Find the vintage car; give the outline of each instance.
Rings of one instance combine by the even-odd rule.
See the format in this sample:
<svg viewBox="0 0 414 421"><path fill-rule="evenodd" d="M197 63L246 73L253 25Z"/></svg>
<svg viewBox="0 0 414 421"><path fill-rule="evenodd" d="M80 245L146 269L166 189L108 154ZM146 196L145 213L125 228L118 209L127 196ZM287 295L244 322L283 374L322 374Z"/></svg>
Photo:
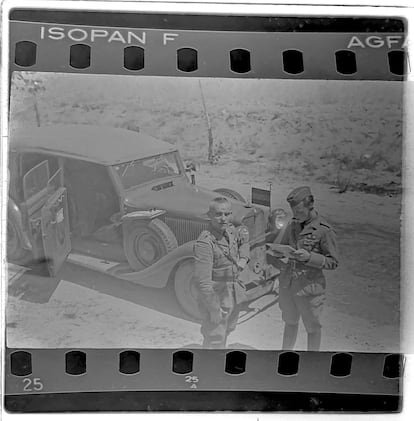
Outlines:
<svg viewBox="0 0 414 421"><path fill-rule="evenodd" d="M265 207L249 205L237 192L224 188L213 191L197 186L191 182L177 148L173 145L141 133L123 129L85 125L56 125L17 130L10 135L9 165L9 192L7 230L7 260L27 265L34 261L46 261L51 275L55 277L65 260L145 286L159 288L172 284L179 303L186 312L198 318L197 290L192 283L194 239L209 225L206 213L210 200L218 195L225 195L231 199L235 225L244 224L250 232L251 260L243 278L250 300L270 291L274 282L274 273L270 275L265 260L265 243L270 234L273 240L283 228L286 215L280 210L270 213Z"/></svg>

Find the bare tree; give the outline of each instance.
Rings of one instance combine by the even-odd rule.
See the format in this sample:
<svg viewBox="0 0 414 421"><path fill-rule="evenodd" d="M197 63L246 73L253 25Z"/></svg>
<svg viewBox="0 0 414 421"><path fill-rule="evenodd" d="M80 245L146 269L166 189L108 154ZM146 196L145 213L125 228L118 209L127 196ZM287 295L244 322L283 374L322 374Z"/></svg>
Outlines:
<svg viewBox="0 0 414 421"><path fill-rule="evenodd" d="M16 73L14 81L16 89L29 93L32 97L34 110L37 126L41 126L41 120L39 110L38 101L38 97L39 93L44 92L45 88L43 81L31 73Z"/></svg>
<svg viewBox="0 0 414 421"><path fill-rule="evenodd" d="M214 161L214 155L213 150L214 144L214 140L212 132L211 123L210 119L206 105L203 91L201 83L199 79L199 84L201 96L202 103L208 131L208 161L212 164Z"/></svg>

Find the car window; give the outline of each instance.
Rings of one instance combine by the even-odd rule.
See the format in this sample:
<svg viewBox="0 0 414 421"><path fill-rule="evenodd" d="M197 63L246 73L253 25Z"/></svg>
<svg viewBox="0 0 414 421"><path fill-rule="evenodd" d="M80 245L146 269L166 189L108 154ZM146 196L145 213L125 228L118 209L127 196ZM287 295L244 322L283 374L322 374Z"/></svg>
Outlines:
<svg viewBox="0 0 414 421"><path fill-rule="evenodd" d="M175 153L169 153L139 160L135 160L113 166L120 178L123 186L126 189L155 180L164 178L166 177L180 175L181 172L176 159Z"/></svg>
<svg viewBox="0 0 414 421"><path fill-rule="evenodd" d="M22 175L26 174L30 170L38 164L46 160L48 163L50 174L55 174L59 167L58 161L57 157L45 154L39 153L32 153L27 152L21 154L21 171Z"/></svg>
<svg viewBox="0 0 414 421"><path fill-rule="evenodd" d="M80 201L84 200L88 200L100 193L105 195L113 200L117 197L113 184L106 167L102 165L86 161L71 159L66 159L64 162L64 171L65 185L69 190L74 199L76 196Z"/></svg>
<svg viewBox="0 0 414 421"><path fill-rule="evenodd" d="M62 183L62 179L61 175L62 173L62 169L58 169L50 178L48 182L48 190L49 192L53 192L57 190L59 187L63 187Z"/></svg>
<svg viewBox="0 0 414 421"><path fill-rule="evenodd" d="M47 187L49 179L49 170L47 161L43 161L33 168L27 172L23 178L23 185L24 199L25 201L29 198L37 194Z"/></svg>
<svg viewBox="0 0 414 421"><path fill-rule="evenodd" d="M75 181L80 184L84 184L86 183L90 185L101 184L106 184L110 183L108 172L105 166L98 164L86 161L73 159L66 159L64 162L64 166L65 178L69 177L70 179Z"/></svg>

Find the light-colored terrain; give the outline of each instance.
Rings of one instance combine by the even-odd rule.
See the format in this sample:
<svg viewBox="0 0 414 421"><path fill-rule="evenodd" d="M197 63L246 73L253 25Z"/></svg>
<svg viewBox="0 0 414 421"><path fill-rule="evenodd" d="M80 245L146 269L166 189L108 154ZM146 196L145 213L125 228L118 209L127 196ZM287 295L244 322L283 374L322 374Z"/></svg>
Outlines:
<svg viewBox="0 0 414 421"><path fill-rule="evenodd" d="M402 125L402 84L382 82L226 80L203 79L201 83L211 121L215 143L215 165L207 162L207 128L202 106L198 79L134 77L39 75L39 79L46 89L37 95L41 124L81 123L124 127L142 130L178 146L184 158L198 161L197 183L207 187L231 187L249 197L251 186L265 187L272 183L273 205L288 208L284 198L292 188L304 184L312 186L318 209L336 228L342 260L337 271L328 273L327 304L323 315L324 327L323 350L398 352L400 312L400 240ZM62 279L48 302L38 303L25 299L23 291L8 298L7 317L9 346L64 347L69 346L96 347L181 347L202 342L198 325L186 319L171 296L171 291L159 291L126 284L69 266L63 271ZM230 343L262 349L278 349L281 344L282 322L277 304L260 311L273 298L269 296L252 303L259 311L247 313L230 339ZM12 125L36 125L32 96L24 90L13 90ZM297 347L305 348L303 331Z"/></svg>

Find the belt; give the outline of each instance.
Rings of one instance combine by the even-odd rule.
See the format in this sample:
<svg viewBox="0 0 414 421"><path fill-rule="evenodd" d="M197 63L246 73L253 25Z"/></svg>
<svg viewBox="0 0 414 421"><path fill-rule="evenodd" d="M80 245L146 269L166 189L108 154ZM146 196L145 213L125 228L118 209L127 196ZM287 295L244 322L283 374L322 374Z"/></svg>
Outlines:
<svg viewBox="0 0 414 421"><path fill-rule="evenodd" d="M212 273L212 280L216 282L230 282L228 281L233 282L237 273L237 271L235 272L233 265L231 265L221 268L213 268Z"/></svg>
<svg viewBox="0 0 414 421"><path fill-rule="evenodd" d="M289 265L291 270L292 277L297 278L301 275L305 274L307 271L307 269L305 265L300 262L290 259L289 261Z"/></svg>

